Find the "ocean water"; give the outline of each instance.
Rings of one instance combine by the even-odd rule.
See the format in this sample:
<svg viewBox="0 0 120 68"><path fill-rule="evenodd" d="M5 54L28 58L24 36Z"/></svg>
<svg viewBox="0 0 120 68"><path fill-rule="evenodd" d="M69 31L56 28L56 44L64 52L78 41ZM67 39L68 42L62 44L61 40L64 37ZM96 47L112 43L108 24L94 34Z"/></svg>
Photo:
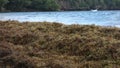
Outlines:
<svg viewBox="0 0 120 68"><path fill-rule="evenodd" d="M32 22L45 22L43 21L52 22L57 22L67 24L93 24L103 26L119 26L120 28L120 11L118 10L112 10L114 11L110 10L112 11L69 11L53 12L14 12L4 13L0 13L0 20L4 21L7 20L16 20L22 22L27 22L25 21Z"/></svg>

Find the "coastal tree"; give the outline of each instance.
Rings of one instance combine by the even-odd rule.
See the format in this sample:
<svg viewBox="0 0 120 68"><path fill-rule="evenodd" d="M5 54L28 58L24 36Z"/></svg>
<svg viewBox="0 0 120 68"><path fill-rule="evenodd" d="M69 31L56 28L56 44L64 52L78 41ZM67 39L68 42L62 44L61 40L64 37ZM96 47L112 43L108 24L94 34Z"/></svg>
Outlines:
<svg viewBox="0 0 120 68"><path fill-rule="evenodd" d="M31 4L31 0L9 0L9 3L7 5L7 9L11 10L12 11L22 11L26 10L29 5Z"/></svg>
<svg viewBox="0 0 120 68"><path fill-rule="evenodd" d="M0 0L0 11L3 11L4 10L4 6L8 3L8 0Z"/></svg>
<svg viewBox="0 0 120 68"><path fill-rule="evenodd" d="M45 7L46 10L59 10L59 6L55 0L46 0Z"/></svg>
<svg viewBox="0 0 120 68"><path fill-rule="evenodd" d="M34 9L42 11L46 11L57 10L59 9L59 6L55 0L32 0L31 8Z"/></svg>

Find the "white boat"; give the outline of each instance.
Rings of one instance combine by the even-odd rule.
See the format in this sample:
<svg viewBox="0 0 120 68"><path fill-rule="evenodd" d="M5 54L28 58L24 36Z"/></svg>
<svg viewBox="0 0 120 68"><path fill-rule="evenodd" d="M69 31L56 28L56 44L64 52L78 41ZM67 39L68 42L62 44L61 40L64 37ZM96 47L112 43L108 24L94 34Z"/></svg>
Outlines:
<svg viewBox="0 0 120 68"><path fill-rule="evenodd" d="M94 10L90 10L93 12L99 11L96 9Z"/></svg>

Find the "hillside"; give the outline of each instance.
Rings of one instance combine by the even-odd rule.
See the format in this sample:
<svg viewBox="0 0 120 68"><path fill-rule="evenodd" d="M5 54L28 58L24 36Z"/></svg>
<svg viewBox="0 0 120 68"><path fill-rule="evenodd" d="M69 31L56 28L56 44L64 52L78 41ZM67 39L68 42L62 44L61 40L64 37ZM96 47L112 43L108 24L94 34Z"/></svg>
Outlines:
<svg viewBox="0 0 120 68"><path fill-rule="evenodd" d="M62 7L59 9L68 10L89 10L93 9L106 10L116 10L120 9L120 0L58 0L58 4Z"/></svg>
<svg viewBox="0 0 120 68"><path fill-rule="evenodd" d="M42 22L41 23L37 22L28 22L20 23L16 21L0 21L0 68L97 68L120 68L120 28L112 27L104 27L92 25L79 25L75 24L71 25L65 25L60 23L56 23Z"/></svg>
<svg viewBox="0 0 120 68"><path fill-rule="evenodd" d="M119 10L120 8L120 0L0 0L0 11L55 11L70 10L89 10L93 9L106 10Z"/></svg>

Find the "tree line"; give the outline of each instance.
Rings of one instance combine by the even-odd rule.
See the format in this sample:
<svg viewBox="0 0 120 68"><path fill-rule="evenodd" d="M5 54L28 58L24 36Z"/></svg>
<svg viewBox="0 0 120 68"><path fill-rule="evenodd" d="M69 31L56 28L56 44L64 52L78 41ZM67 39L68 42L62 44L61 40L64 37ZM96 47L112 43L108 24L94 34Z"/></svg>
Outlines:
<svg viewBox="0 0 120 68"><path fill-rule="evenodd" d="M120 0L0 0L0 11L51 11L66 10L87 10L94 9L107 10L111 10L120 9Z"/></svg>
<svg viewBox="0 0 120 68"><path fill-rule="evenodd" d="M0 10L3 11L7 11L5 10L10 11L51 11L58 10L59 9L59 5L57 4L56 0L0 0Z"/></svg>
<svg viewBox="0 0 120 68"><path fill-rule="evenodd" d="M68 10L88 10L93 9L106 10L119 10L120 8L120 0L58 0L60 4L61 7L62 5L61 9ZM65 4L62 4L63 3Z"/></svg>

